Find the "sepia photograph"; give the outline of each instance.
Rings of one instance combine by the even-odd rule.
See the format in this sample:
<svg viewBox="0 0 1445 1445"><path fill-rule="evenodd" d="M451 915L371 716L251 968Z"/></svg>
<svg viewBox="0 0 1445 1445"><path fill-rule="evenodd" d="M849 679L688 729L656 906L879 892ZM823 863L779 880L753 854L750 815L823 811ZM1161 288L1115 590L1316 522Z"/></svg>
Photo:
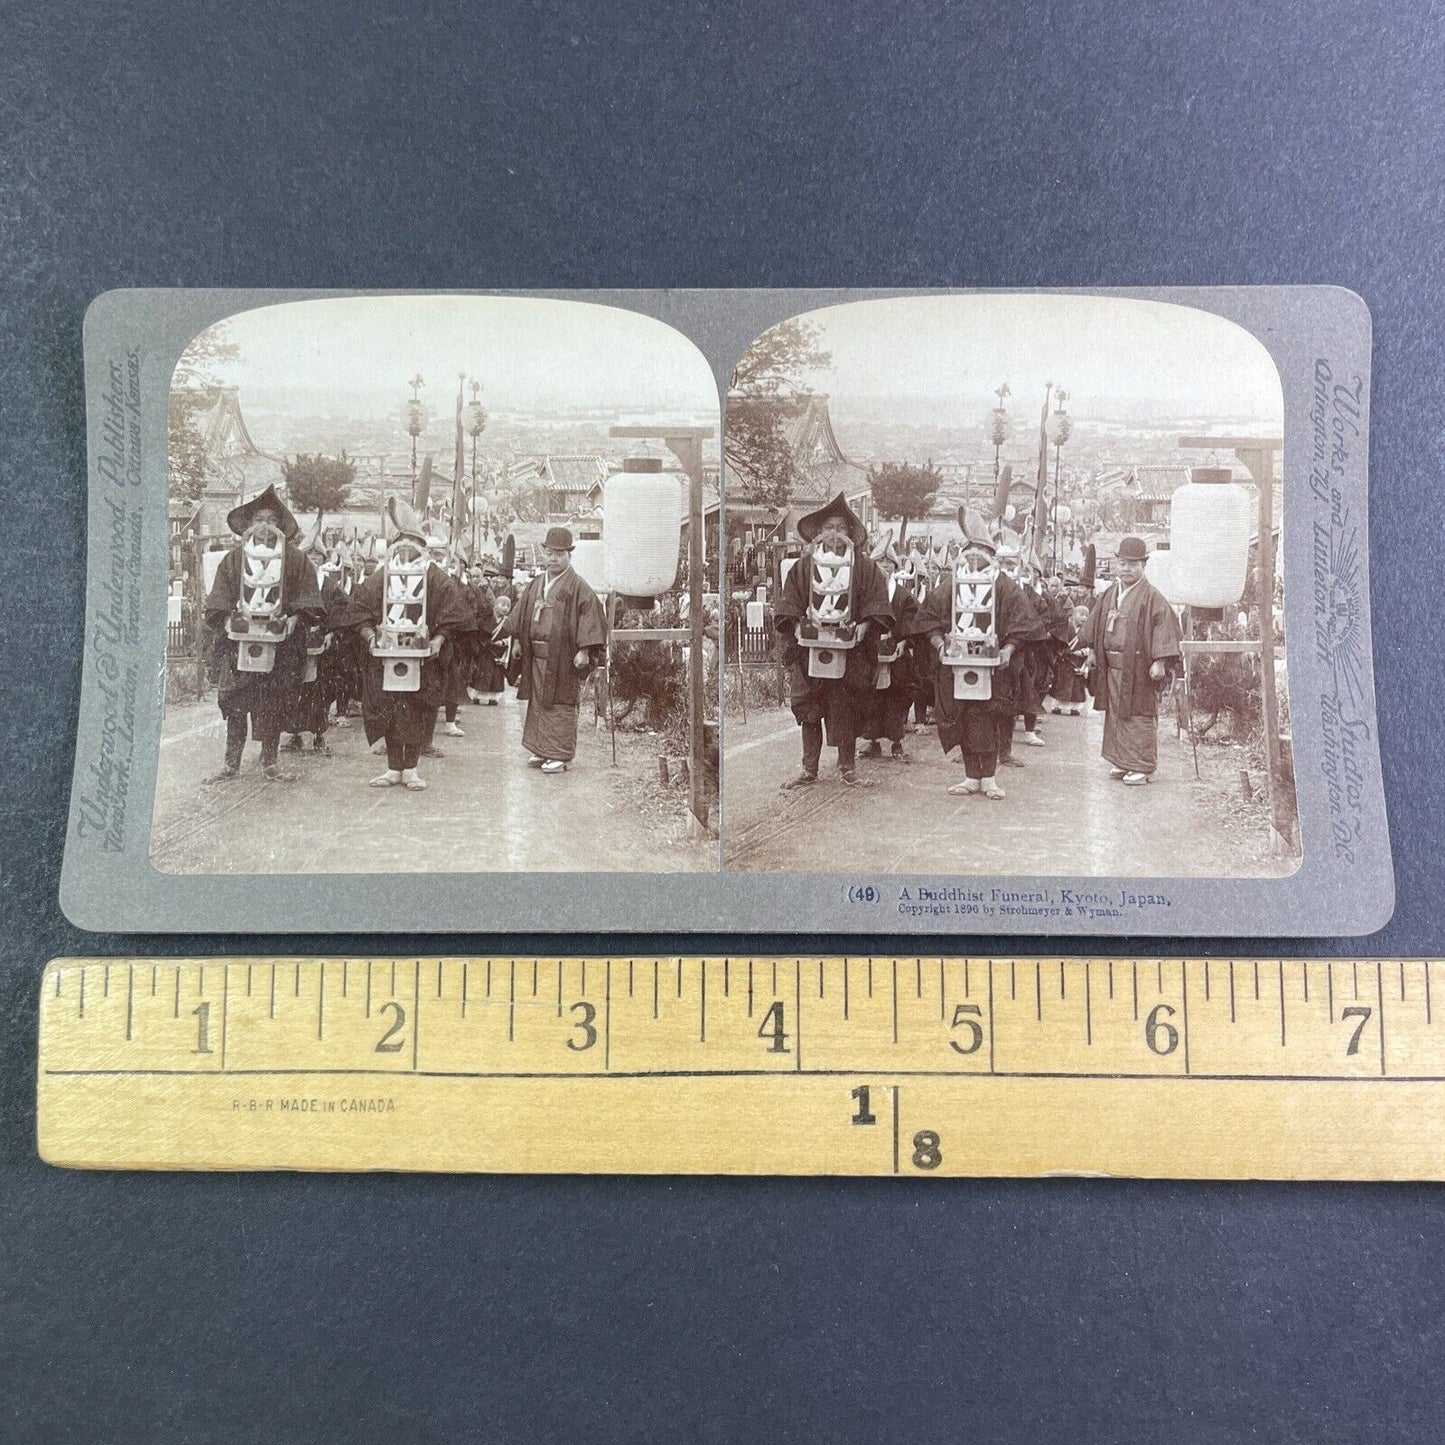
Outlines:
<svg viewBox="0 0 1445 1445"><path fill-rule="evenodd" d="M1280 377L1266 347L1237 323L1187 306L1131 298L1012 293L871 299L797 315L757 337L735 368L725 407L725 867L742 872L1010 875L1116 878L1277 878L1294 872L1301 856L1291 742L1281 552L1284 405Z"/></svg>
<svg viewBox="0 0 1445 1445"><path fill-rule="evenodd" d="M719 414L712 369L690 340L658 320L613 306L540 298L431 295L324 298L240 311L195 336L175 368L168 404L169 560L165 701L150 848L152 866L170 874L249 874L605 871L663 873L717 869Z"/></svg>

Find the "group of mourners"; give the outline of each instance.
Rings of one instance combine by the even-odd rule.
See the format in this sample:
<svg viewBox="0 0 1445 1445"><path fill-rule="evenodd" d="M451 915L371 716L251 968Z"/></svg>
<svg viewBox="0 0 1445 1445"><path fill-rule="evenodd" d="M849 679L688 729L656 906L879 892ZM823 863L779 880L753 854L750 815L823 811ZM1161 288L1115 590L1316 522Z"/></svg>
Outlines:
<svg viewBox="0 0 1445 1445"><path fill-rule="evenodd" d="M567 528L551 528L540 550L541 567L523 586L504 576L498 567L471 566L407 504L394 498L388 503L389 543L425 552L425 653L421 656L419 685L412 691L388 690L373 644L388 624L387 563L373 558L353 570L323 544L320 517L310 539L272 486L229 512L228 525L238 540L220 561L204 605L206 640L226 735L223 766L205 781L219 784L239 777L248 736L260 744L260 766L267 780L292 783L300 776L281 762L282 737L291 751L330 752L327 733L346 726L356 700L368 743L386 756L386 767L369 785L421 791L420 759L443 756L435 735L464 736L458 713L465 702L496 706L509 682L527 707L522 740L530 765L546 775L564 772L575 757L582 684L606 654L606 617L596 594L570 566L574 540ZM269 671L243 671L238 653L247 623L243 582L248 563L280 581L280 601L274 657Z"/></svg>
<svg viewBox="0 0 1445 1445"><path fill-rule="evenodd" d="M1099 595L1073 594L1058 576L1043 576L1000 525L991 526L974 509L959 508L958 521L971 570L992 577L994 664L988 698L955 698L954 664L945 660L955 625L952 574L948 566L925 573L905 564L888 536L873 543L863 523L839 495L795 524L802 550L783 582L773 616L789 678L791 710L802 731L802 769L783 787L793 789L816 784L824 742L835 749L843 783L867 786L857 767L861 739L864 756L911 762L904 742L911 712L919 724L932 717L943 753L960 752L966 776L947 791L1003 800L999 767L1025 765L1013 750L1020 720L1022 745L1044 747L1038 717L1045 712L1080 715L1089 701L1104 714L1103 753L1114 778L1131 787L1149 783L1158 766L1157 721L1161 691L1182 666L1179 623L1173 608L1144 577L1147 547L1140 537L1124 537L1118 545L1114 580ZM837 556L853 551L846 665L840 678L812 676L799 629L810 621L815 549ZM879 652L888 660L885 687Z"/></svg>

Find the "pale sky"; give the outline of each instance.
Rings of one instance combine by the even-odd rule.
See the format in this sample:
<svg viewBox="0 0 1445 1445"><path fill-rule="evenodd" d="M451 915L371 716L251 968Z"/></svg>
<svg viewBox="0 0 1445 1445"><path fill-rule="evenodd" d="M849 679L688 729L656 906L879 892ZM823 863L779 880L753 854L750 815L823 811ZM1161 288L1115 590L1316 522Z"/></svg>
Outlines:
<svg viewBox="0 0 1445 1445"><path fill-rule="evenodd" d="M833 359L830 369L812 374L810 384L842 401L894 397L938 400L940 421L977 422L996 401L991 393L1006 380L1013 393L1005 405L1018 414L1041 405L1047 381L1069 392L1068 410L1104 420L1142 404L1173 412L1282 422L1282 394L1276 369L1263 344L1235 324L1211 314L1167 303L1105 297L1023 294L895 298L847 304L809 313Z"/></svg>
<svg viewBox="0 0 1445 1445"><path fill-rule="evenodd" d="M217 367L218 379L272 405L292 396L299 407L344 408L360 415L398 414L417 371L426 382L421 394L433 415L453 408L460 371L482 382L481 403L489 408L537 409L611 407L653 416L717 411L716 385L703 355L680 333L652 318L612 307L551 299L452 295L333 298L287 303L239 313L223 322L224 336L239 347L238 357Z"/></svg>

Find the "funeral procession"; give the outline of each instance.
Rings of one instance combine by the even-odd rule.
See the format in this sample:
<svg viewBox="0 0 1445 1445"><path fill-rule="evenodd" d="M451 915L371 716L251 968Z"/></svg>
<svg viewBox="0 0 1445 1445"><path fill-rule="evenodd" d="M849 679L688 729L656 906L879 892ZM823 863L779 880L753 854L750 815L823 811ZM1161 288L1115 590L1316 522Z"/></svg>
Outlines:
<svg viewBox="0 0 1445 1445"><path fill-rule="evenodd" d="M196 339L178 366L171 390L171 568L165 714L151 851L154 867L174 872L693 871L717 868L717 755L716 618L719 428L715 386L703 368L681 369L668 327L596 306L486 298L387 297L297 303L231 316ZM476 372L434 370L441 402L429 399L428 361L478 355Z"/></svg>
<svg viewBox="0 0 1445 1445"><path fill-rule="evenodd" d="M1282 876L1298 865L1278 552L1282 449L1279 382L1263 349L1230 323L1173 306L1098 298L1035 295L912 298L854 303L791 319L759 337L734 373L725 422L728 600L725 615L724 862L729 869L811 872L1106 876Z"/></svg>

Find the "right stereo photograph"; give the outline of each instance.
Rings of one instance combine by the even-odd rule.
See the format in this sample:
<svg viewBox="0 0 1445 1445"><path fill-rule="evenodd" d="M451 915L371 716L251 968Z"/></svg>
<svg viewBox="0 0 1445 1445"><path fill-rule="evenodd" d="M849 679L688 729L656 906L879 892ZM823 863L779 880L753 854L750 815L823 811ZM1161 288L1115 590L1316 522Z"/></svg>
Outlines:
<svg viewBox="0 0 1445 1445"><path fill-rule="evenodd" d="M1301 860L1289 720L1281 554L1284 410L1280 375L1263 344L1231 320L1175 303L1101 296L1010 293L867 300L800 314L758 335L734 369L725 410L724 708L724 865L747 872L1250 879L1287 876Z"/></svg>

